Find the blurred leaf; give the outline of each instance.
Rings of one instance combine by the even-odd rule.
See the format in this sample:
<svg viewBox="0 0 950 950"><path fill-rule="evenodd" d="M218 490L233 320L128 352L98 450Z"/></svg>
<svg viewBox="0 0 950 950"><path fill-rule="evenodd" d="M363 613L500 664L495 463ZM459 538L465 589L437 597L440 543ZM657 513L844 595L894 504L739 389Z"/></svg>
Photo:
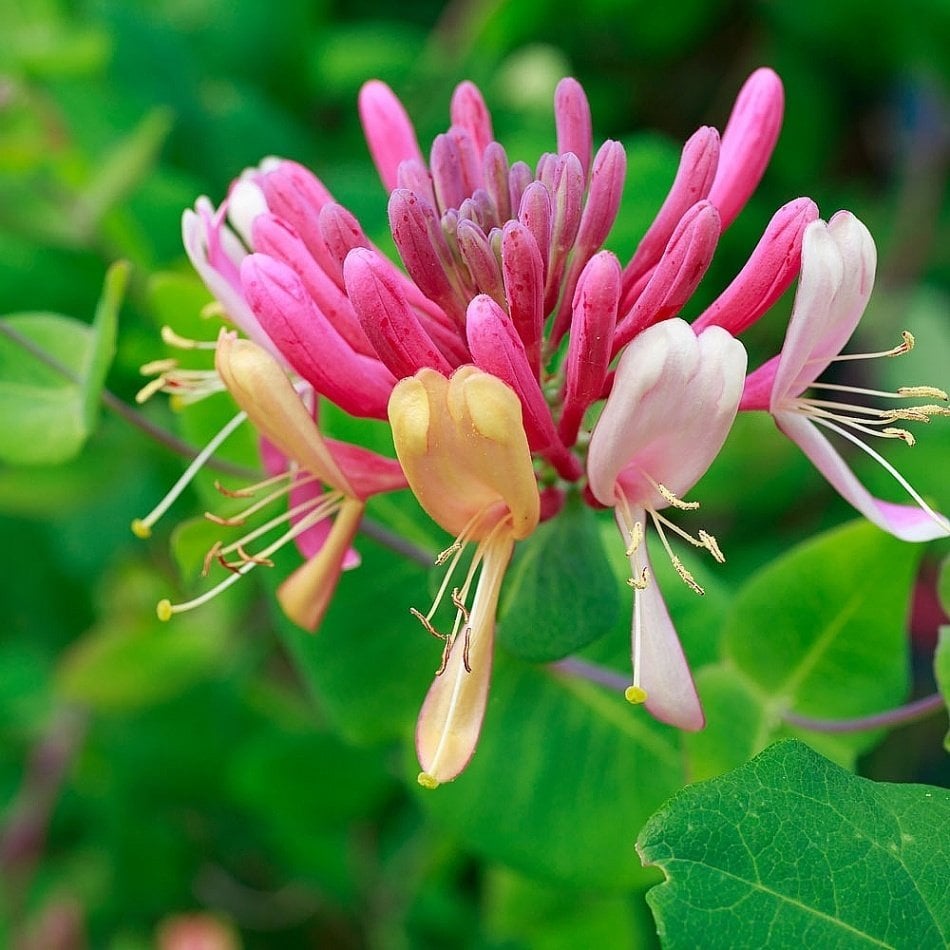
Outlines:
<svg viewBox="0 0 950 950"><path fill-rule="evenodd" d="M71 212L72 225L79 234L91 234L105 213L125 198L151 170L172 127L172 118L169 109L155 108L142 119L136 128L98 161L94 176L79 195Z"/></svg>
<svg viewBox="0 0 950 950"><path fill-rule="evenodd" d="M949 711L950 709L950 626L943 626L939 631L939 635L934 661L934 669L936 682L944 698ZM944 740L944 748L950 753L950 730Z"/></svg>
<svg viewBox="0 0 950 950"><path fill-rule="evenodd" d="M653 720L642 709L632 707L618 694L610 694L590 683L501 656L497 657L488 709L478 749L464 773L453 782L419 794L423 805L434 817L476 853L537 876L574 885L617 891L651 881L651 874L640 867L632 848L635 836L651 812L683 783L683 762L676 731Z"/></svg>
<svg viewBox="0 0 950 950"><path fill-rule="evenodd" d="M906 621L911 587L921 548L904 543L864 522L855 522L800 545L753 576L738 595L724 635L724 653L763 694L768 714L779 717L786 711L824 718L848 718L880 711L902 703L908 691L908 671ZM862 750L875 740L873 732L835 735L834 741L844 749Z"/></svg>
<svg viewBox="0 0 950 950"><path fill-rule="evenodd" d="M668 880L647 893L664 948L714 948L785 946L857 947L868 946L943 948L950 939L950 898L945 871L950 855L950 792L921 785L889 785L851 776L798 741L780 742L729 775L685 789L653 816L640 835L637 847L645 864L660 866Z"/></svg>
<svg viewBox="0 0 950 950"><path fill-rule="evenodd" d="M620 618L620 590L603 550L597 516L573 494L556 518L544 523L521 545L506 579L499 619L499 639L501 644L516 656L533 661L551 661L567 656L613 629Z"/></svg>
<svg viewBox="0 0 950 950"><path fill-rule="evenodd" d="M533 950L575 950L579 947L595 947L599 950L629 950L632 946L642 950L655 944L652 922L644 907L642 920L635 914L636 903L627 896L608 896L565 888L524 877L506 869L492 869L487 879L485 903L485 927L489 936L498 941L509 941L502 946L529 947Z"/></svg>
<svg viewBox="0 0 950 950"><path fill-rule="evenodd" d="M81 376L84 401L83 413L87 428L92 432L97 418L106 376L115 357L119 312L129 280L129 264L124 261L118 261L109 268L106 274L101 295L97 305L92 325L92 344Z"/></svg>
<svg viewBox="0 0 950 950"><path fill-rule="evenodd" d="M938 600L945 614L950 615L950 554L943 561L940 567L936 585Z"/></svg>

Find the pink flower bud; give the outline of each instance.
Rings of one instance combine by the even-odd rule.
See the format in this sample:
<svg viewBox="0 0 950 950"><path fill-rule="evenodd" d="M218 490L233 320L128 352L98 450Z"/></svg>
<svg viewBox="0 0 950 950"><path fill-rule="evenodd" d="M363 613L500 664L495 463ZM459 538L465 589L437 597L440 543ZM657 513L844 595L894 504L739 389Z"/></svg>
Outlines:
<svg viewBox="0 0 950 950"><path fill-rule="evenodd" d="M456 87L451 100L450 113L452 124L465 130L470 138L477 156L481 157L486 149L493 140L493 133L491 116L480 91L476 85L469 81L464 81Z"/></svg>
<svg viewBox="0 0 950 950"><path fill-rule="evenodd" d="M400 101L386 84L377 80L371 80L362 87L358 100L359 113L370 152L386 191L391 191L397 186L397 171L400 163L408 159L423 160L413 125Z"/></svg>
<svg viewBox="0 0 950 950"><path fill-rule="evenodd" d="M585 180L590 170L593 151L592 122L589 103L582 87L575 79L569 77L561 80L556 88L554 100L554 108L557 137L557 150L559 154L572 153L579 159Z"/></svg>

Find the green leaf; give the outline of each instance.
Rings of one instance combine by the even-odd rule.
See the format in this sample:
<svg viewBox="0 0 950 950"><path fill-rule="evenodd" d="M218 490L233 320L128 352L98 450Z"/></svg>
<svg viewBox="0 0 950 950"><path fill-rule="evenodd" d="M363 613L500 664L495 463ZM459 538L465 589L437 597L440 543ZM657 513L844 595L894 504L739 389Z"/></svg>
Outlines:
<svg viewBox="0 0 950 950"><path fill-rule="evenodd" d="M775 744L752 761L723 777L684 789L651 818L636 844L644 863L661 867L668 879L647 894L664 948L809 947L889 947L944 948L950 939L950 892L946 885L946 869L950 856L950 791L919 785L891 785L856 777L829 762L802 743L792 740Z"/></svg>
<svg viewBox="0 0 950 950"><path fill-rule="evenodd" d="M11 333L0 333L0 417L5 421L0 430L0 460L17 465L58 464L78 454L89 434L85 408L85 397L79 381L94 339L89 326L71 318L51 313L24 313L7 317L2 323ZM70 378L44 364L25 348L21 340L54 358L69 373Z"/></svg>
<svg viewBox="0 0 950 950"><path fill-rule="evenodd" d="M41 312L14 314L2 320L6 332L0 332L0 417L5 421L0 433L0 459L16 465L59 464L78 454L94 427L103 384L115 352L118 311L128 278L128 264L119 261L108 270L92 326L59 314Z"/></svg>
<svg viewBox="0 0 950 950"><path fill-rule="evenodd" d="M950 712L950 626L944 626L939 629L937 649L935 653L934 664L935 679ZM944 740L944 748L950 753L950 730Z"/></svg>
<svg viewBox="0 0 950 950"><path fill-rule="evenodd" d="M655 721L641 708L629 705L619 692L610 693L590 683L501 655L497 657L486 717L479 746L470 764L459 778L432 791L418 790L423 805L436 819L475 852L528 873L582 887L601 887L615 891L653 881L636 860L632 845L638 831L658 804L684 784L683 763L678 731Z"/></svg>
<svg viewBox="0 0 950 950"><path fill-rule="evenodd" d="M778 719L787 711L820 718L850 718L881 711L900 704L909 690L905 619L920 546L905 544L865 522L856 522L804 543L756 574L740 591L723 637L726 657L761 691L767 715ZM842 749L862 750L875 740L874 733L839 734L833 738Z"/></svg>
<svg viewBox="0 0 950 950"><path fill-rule="evenodd" d="M950 615L950 554L941 563L936 585L938 600L945 614Z"/></svg>
<svg viewBox="0 0 950 950"><path fill-rule="evenodd" d="M498 636L501 644L516 656L533 661L549 661L563 658L605 634L617 625L620 615L620 589L603 550L597 516L576 497L570 497L559 515L541 525L529 539L522 544L508 575L499 616Z"/></svg>

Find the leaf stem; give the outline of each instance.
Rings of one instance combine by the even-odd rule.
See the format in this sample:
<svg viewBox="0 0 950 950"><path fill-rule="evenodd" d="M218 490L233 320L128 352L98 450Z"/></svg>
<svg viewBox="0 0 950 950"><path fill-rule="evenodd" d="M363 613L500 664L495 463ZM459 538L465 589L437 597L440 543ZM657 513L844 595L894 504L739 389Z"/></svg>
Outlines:
<svg viewBox="0 0 950 950"><path fill-rule="evenodd" d="M622 693L630 684L630 678L605 667L574 657L570 657L548 664L549 668L557 672L568 676L587 680L610 689L614 689Z"/></svg>
<svg viewBox="0 0 950 950"><path fill-rule="evenodd" d="M814 731L829 733L850 733L909 724L926 718L943 708L944 700L940 693L936 693L892 710L852 719L830 720L803 716L790 712L785 712L781 717L786 724Z"/></svg>

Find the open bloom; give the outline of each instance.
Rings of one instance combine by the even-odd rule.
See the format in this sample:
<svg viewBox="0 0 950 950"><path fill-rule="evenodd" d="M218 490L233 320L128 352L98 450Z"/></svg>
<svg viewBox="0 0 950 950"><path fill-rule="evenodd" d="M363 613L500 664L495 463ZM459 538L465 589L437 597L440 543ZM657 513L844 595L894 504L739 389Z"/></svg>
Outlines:
<svg viewBox="0 0 950 950"><path fill-rule="evenodd" d="M277 597L286 614L302 627L315 631L321 620L347 560L368 496L405 487L405 479L398 463L361 447L324 439L284 369L261 346L223 330L216 351L216 368L231 396L265 439L272 457L277 453L279 473L256 486L230 494L253 496L266 489L268 493L235 516L211 519L226 527L242 525L246 519L287 494L291 499L290 509L228 544L219 541L208 554L205 571L215 560L231 572L220 584L190 602L172 605L168 600L159 603L158 613L162 620L204 603L258 565L271 565L270 557L287 542L311 535L308 560L280 585ZM288 521L291 527L275 541L256 553L248 553L247 546L265 533Z"/></svg>
<svg viewBox="0 0 950 950"><path fill-rule="evenodd" d="M648 516L678 573L698 594L704 592L669 546L665 530L671 530L696 547L705 548L718 562L724 559L714 538L702 530L694 538L660 512L668 507L690 511L699 505L682 498L702 476L722 446L738 408L746 366L745 348L722 328L711 327L697 336L685 321L674 319L655 325L635 338L620 358L612 391L591 437L588 464L589 488L599 503L612 507L630 560L634 602L632 638L633 684L625 693L631 702L643 702L654 717L684 729L698 730L705 723L702 709L681 647L651 567L644 537Z"/></svg>
<svg viewBox="0 0 950 950"><path fill-rule="evenodd" d="M896 400L916 398L947 401L947 393L932 386L905 387L891 393L838 384L817 382L818 377L835 361L901 355L913 346L913 337L905 332L903 344L883 353L839 355L861 319L873 286L876 258L873 240L864 225L849 212L839 212L827 223L818 220L808 226L803 242L801 276L782 352L748 376L740 408L768 410L782 432L794 440L838 492L873 523L906 541L923 541L950 534L950 522L932 509L895 469L857 435L897 439L912 445L915 438L897 422L927 422L931 416L949 414L944 406L929 404L884 409L803 395L810 387L838 394ZM859 447L883 465L917 503L916 507L878 500L866 490L819 428L828 429Z"/></svg>
<svg viewBox="0 0 950 950"><path fill-rule="evenodd" d="M422 768L419 783L429 788L458 776L474 752L486 706L491 669L496 610L502 581L516 541L527 537L539 523L540 501L519 402L513 391L495 377L470 365L458 369L449 379L428 368L400 382L393 391L389 409L396 451L412 490L428 514L456 539L438 560L449 564L443 583L428 614L415 612L427 630L445 641L441 666L422 706L416 733L417 751ZM440 633L432 621L468 543L477 544L464 580L450 592L455 615L450 632Z"/></svg>

